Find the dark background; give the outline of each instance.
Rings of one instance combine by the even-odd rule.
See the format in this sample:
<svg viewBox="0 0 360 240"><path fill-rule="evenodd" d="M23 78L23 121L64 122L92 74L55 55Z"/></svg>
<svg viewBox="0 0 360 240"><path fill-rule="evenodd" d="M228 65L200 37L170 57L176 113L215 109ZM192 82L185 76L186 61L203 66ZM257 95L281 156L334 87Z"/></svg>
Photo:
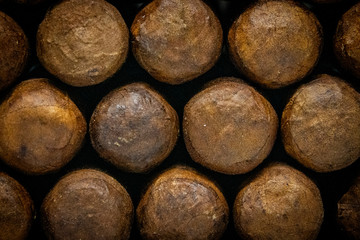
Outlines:
<svg viewBox="0 0 360 240"><path fill-rule="evenodd" d="M290 96L300 85L309 81L319 74L325 73L341 77L351 83L360 92L360 81L342 71L334 56L332 48L332 40L338 21L343 13L349 9L357 1L345 0L338 4L318 5L305 1L301 2L314 12L323 26L324 36L324 48L319 62L310 76L298 83L279 90L272 90L264 89L250 82L238 72L229 59L227 46L224 44L222 55L216 65L208 72L200 77L182 85L173 86L162 83L155 80L139 66L130 51L126 62L114 76L99 85L89 87L77 88L64 84L48 73L40 64L36 56L35 45L36 31L46 12L45 11L56 2L49 0L47 2L33 6L18 5L13 3L0 3L0 10L11 16L23 28L30 42L31 54L29 62L23 74L18 81L41 77L49 78L56 86L67 92L83 113L88 123L94 109L101 99L113 89L132 82L141 81L147 82L163 95L176 110L181 121L183 113L183 108L190 98L202 89L205 83L216 78L226 76L240 77L256 88L271 102L278 114L279 118ZM42 176L27 176L8 167L0 161L0 171L4 171L19 181L28 190L34 201L35 207L38 212L43 199L58 180L67 173L79 168L95 168L106 172L118 180L127 190L131 196L135 207L138 203L142 192L148 183L162 171L176 164L183 164L194 168L216 181L223 191L231 210L235 197L244 181L255 174L269 163L276 161L284 162L300 170L316 182L321 192L325 210L325 218L318 239L346 239L346 235L341 231L336 222L337 202L348 189L355 177L360 174L360 160L345 169L331 173L317 173L303 167L285 153L279 133L274 147L268 158L253 171L247 174L230 176L214 172L204 168L192 161L185 147L181 132L177 144L169 157L158 167L147 174L132 174L121 171L101 159L92 147L87 134L83 148L71 162L58 172ZM249 0L209 0L205 2L210 5L221 21L225 40L229 29L232 23L247 6L253 2ZM136 14L150 1L130 0L126 1L116 0L108 1L118 8L129 28ZM44 239L38 215L37 215L30 234L29 239ZM224 235L223 239L239 239L234 230L232 218L230 218L228 228ZM130 239L140 239L135 221ZM0 93L2 99L6 94L8 90Z"/></svg>

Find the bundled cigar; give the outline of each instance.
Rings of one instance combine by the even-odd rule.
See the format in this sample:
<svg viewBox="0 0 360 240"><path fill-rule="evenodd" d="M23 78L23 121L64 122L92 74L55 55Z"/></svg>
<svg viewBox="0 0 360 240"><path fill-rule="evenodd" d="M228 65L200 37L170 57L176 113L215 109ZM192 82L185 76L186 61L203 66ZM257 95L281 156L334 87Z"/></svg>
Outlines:
<svg viewBox="0 0 360 240"><path fill-rule="evenodd" d="M90 135L93 147L96 149L100 156L124 171L142 173L149 171L158 165L170 154L174 147L179 133L179 120L176 112L162 96L145 83L133 83L114 90L102 99L96 108L90 120Z"/></svg>
<svg viewBox="0 0 360 240"><path fill-rule="evenodd" d="M347 192L340 199L337 204L338 210L337 215L337 219L343 231L347 233L348 237L352 239L360 239L360 175L355 181Z"/></svg>
<svg viewBox="0 0 360 240"><path fill-rule="evenodd" d="M322 29L320 24L315 15L307 9L292 1L276 0L260 0L255 3L239 16L232 26L228 34L229 53L234 63L245 76L263 86L269 88L280 88L301 80L311 72L318 60L322 49Z"/></svg>
<svg viewBox="0 0 360 240"><path fill-rule="evenodd" d="M316 239L320 229L323 219L324 213L322 201L319 190L315 184L304 174L293 168L282 163L277 163L264 168L252 181L244 186L238 194L234 203L233 212L235 227L242 239L285 239Z"/></svg>
<svg viewBox="0 0 360 240"><path fill-rule="evenodd" d="M121 15L115 7L103 0L64 0L49 10L39 28L37 34L37 54L40 61L47 70L62 81L70 85L80 87L94 85L104 81L115 73L122 65L127 57L129 36L128 29Z"/></svg>
<svg viewBox="0 0 360 240"><path fill-rule="evenodd" d="M319 4L330 4L339 3L345 0L310 0L313 2Z"/></svg>
<svg viewBox="0 0 360 240"><path fill-rule="evenodd" d="M210 68L214 66L221 53L223 34L220 22L210 8L201 0L154 0L137 14L131 27L132 39L132 51L139 64L152 76L159 81L171 84L180 84L192 80L208 71Z"/></svg>
<svg viewBox="0 0 360 240"><path fill-rule="evenodd" d="M321 75L309 83L302 86L294 93L287 105L282 115L281 126L283 144L287 153L305 166L317 172L329 172L342 169L350 165L360 157L360 94L344 81L339 78L328 75Z"/></svg>
<svg viewBox="0 0 360 240"><path fill-rule="evenodd" d="M15 87L5 100L0 104L0 159L10 166L26 174L37 175L53 172L58 170L69 162L81 148L87 129L86 122L81 112L68 96L60 90L49 83L48 79L30 79L21 83Z"/></svg>
<svg viewBox="0 0 360 240"><path fill-rule="evenodd" d="M34 209L33 202L29 194L21 184L11 177L4 173L0 171L0 239L13 240L23 240L27 239L28 234L30 230L33 220L34 216Z"/></svg>
<svg viewBox="0 0 360 240"><path fill-rule="evenodd" d="M225 77L220 78L209 84L209 86L192 98L186 105L184 109L183 130L186 147L193 160L212 170L227 174L241 174L246 173L252 170L257 166L267 157L271 150L275 141L278 125L278 119L275 111L269 102L259 93L255 89L238 79Z"/></svg>
<svg viewBox="0 0 360 240"><path fill-rule="evenodd" d="M360 42L359 38L360 18L360 3L357 3L344 14L338 23L335 36L334 37L334 48L335 54L339 62L344 69L354 75L355 77L360 78L360 53L359 48Z"/></svg>
<svg viewBox="0 0 360 240"><path fill-rule="evenodd" d="M0 47L1 51L0 58L0 92L14 82L19 76L23 71L27 61L29 52L29 48L27 38L21 28L11 17L0 11Z"/></svg>
<svg viewBox="0 0 360 240"><path fill-rule="evenodd" d="M29 6L34 6L42 3L49 2L57 2L54 0L3 0L6 2L13 2L17 4Z"/></svg>
<svg viewBox="0 0 360 240"><path fill-rule="evenodd" d="M135 0L131 1L103 0L0 0L0 8L7 16L0 15L0 172L4 171L28 187L34 201L34 208L27 192L0 173L0 240L24 239L165 239L227 240L238 239L359 239L358 184L345 188L359 167L360 147L360 104L358 76L358 5L355 0L259 0L255 1L217 0ZM279 124L278 115L283 109L281 139L277 139ZM32 79L52 76L60 81L55 87L47 79ZM344 80L328 75L314 76L322 72L337 74ZM169 165L182 164L193 166L195 170ZM222 46L224 33L227 37L228 46ZM126 190L117 182L119 178L127 186ZM310 174L314 183L298 169ZM98 168L102 171L88 169L76 171L85 167ZM130 38L132 51L127 57ZM270 165L275 159L284 163ZM8 17L12 17L24 31ZM321 55L323 40L325 53ZM345 81L353 81L353 88ZM171 168L163 171L166 164ZM314 182L319 182L319 190Z"/></svg>
<svg viewBox="0 0 360 240"><path fill-rule="evenodd" d="M220 239L227 226L229 214L229 210L226 200L221 192L212 181L192 170L178 166L174 168L166 171L156 178L147 189L140 202L136 211L137 219L141 235L145 239L160 239L173 240L177 239L198 240L207 240Z"/></svg>
<svg viewBox="0 0 360 240"><path fill-rule="evenodd" d="M61 179L48 194L44 200L41 207L41 214L44 231L48 239L65 239L71 237L73 239L116 239L125 240L129 238L133 217L133 205L130 197L122 185L113 178L102 172L91 169L85 169L76 171L70 173Z"/></svg>

